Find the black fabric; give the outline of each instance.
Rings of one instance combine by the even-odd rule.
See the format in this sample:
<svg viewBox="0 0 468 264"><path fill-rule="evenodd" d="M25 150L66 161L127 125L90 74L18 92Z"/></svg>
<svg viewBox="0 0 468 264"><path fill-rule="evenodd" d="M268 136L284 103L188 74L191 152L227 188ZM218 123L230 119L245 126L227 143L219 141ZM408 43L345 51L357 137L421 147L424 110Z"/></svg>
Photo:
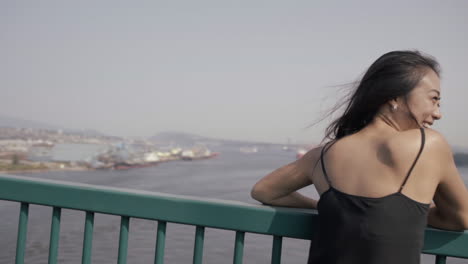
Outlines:
<svg viewBox="0 0 468 264"><path fill-rule="evenodd" d="M420 150L402 184L399 191L383 197L373 198L348 194L335 189L326 172L323 159L324 149L329 149L330 145L323 147L321 158L323 171L330 188L322 194L317 207L319 214L319 227L315 237L311 242L308 264L381 264L392 263L407 264L419 264L424 238L424 233L427 222L427 215L429 208L429 204L420 203L408 197L401 193L402 188L409 177L423 149L425 141L424 131L421 127L422 138Z"/></svg>

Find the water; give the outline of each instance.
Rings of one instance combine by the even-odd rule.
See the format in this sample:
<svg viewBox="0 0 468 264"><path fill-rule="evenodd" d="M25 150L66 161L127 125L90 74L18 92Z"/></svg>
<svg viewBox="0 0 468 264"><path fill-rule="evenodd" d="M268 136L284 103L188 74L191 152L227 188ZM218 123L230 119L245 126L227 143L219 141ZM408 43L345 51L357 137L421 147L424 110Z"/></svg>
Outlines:
<svg viewBox="0 0 468 264"><path fill-rule="evenodd" d="M274 169L295 160L295 153L276 150L271 150L250 154L239 153L238 149L213 149L222 153L218 158L208 160L189 162L179 161L166 163L153 167L121 171L52 172L29 174L28 176L108 186L130 188L144 190L255 203L250 197L249 192L254 183ZM50 223L52 212L50 207L31 205L30 210L27 241L26 263L47 263ZM120 217L100 214L96 214L95 221L92 263L117 263ZM81 263L81 253L85 213L71 210L62 210L59 255L59 263ZM156 234L156 222L132 218L130 225L128 263L153 263ZM192 263L195 227L169 223L167 229L165 263ZM19 204L10 202L0 202L0 213L2 221L0 228L0 263L14 263ZM208 228L205 233L204 256L204 263L232 263L235 232ZM245 234L244 263L270 263L272 239L268 236L253 234ZM284 239L282 263L306 263L309 242L295 239ZM301 190L304 194L319 198L312 186ZM468 168L459 168L466 184L468 182ZM423 263L434 263L434 256L423 256ZM468 263L468 260L449 259L448 263Z"/></svg>

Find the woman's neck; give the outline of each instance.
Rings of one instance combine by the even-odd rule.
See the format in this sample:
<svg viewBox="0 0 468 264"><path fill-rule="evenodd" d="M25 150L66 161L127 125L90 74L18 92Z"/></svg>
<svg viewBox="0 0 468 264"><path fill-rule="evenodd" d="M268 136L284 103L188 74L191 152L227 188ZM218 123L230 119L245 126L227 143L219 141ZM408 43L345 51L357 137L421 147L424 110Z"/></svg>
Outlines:
<svg viewBox="0 0 468 264"><path fill-rule="evenodd" d="M374 118L372 122L363 129L361 131L365 134L369 134L367 133L378 135L386 135L399 132L404 131L404 128L401 127L398 122L397 122L389 116L384 114L378 113Z"/></svg>
<svg viewBox="0 0 468 264"><path fill-rule="evenodd" d="M396 120L390 115L383 113L378 113L371 124L379 128L391 128L395 130L396 131L402 131L404 130Z"/></svg>

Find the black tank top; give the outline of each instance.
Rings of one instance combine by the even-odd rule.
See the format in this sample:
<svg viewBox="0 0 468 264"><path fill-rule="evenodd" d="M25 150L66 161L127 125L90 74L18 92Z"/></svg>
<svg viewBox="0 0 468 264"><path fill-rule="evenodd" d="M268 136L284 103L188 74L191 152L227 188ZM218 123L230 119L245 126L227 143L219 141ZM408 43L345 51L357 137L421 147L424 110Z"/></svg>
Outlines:
<svg viewBox="0 0 468 264"><path fill-rule="evenodd" d="M419 264L421 251L423 246L425 228L427 223L427 215L429 208L429 204L420 203L406 196L401 192L411 173L424 147L425 139L424 129L421 127L421 147L398 192L393 193L379 198L373 198L347 194L335 189L326 172L323 157L326 146L322 148L321 161L323 173L330 187L322 194L317 207L319 214L319 229L311 243L308 264L384 264L388 263L411 264Z"/></svg>

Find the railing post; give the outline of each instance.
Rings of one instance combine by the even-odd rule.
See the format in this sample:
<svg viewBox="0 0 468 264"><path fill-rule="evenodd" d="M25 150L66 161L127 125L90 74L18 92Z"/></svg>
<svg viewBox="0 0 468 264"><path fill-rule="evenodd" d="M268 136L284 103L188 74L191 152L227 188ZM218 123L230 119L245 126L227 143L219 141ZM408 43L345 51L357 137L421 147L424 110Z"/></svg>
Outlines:
<svg viewBox="0 0 468 264"><path fill-rule="evenodd" d="M193 260L193 264L200 264L202 263L203 255L204 234L204 232L205 228L201 226L197 226L196 228L195 239L194 251Z"/></svg>
<svg viewBox="0 0 468 264"><path fill-rule="evenodd" d="M166 222L164 221L158 221L157 231L156 246L155 259L154 263L157 264L163 264L164 262L164 250L165 246L166 226Z"/></svg>
<svg viewBox="0 0 468 264"><path fill-rule="evenodd" d="M436 255L435 264L445 264L446 262L446 256L440 255Z"/></svg>
<svg viewBox="0 0 468 264"><path fill-rule="evenodd" d="M60 226L61 212L61 208L57 207L53 207L52 221L51 228L50 238L49 249L49 257L48 262L49 264L53 264L57 263L57 259L59 242Z"/></svg>
<svg viewBox="0 0 468 264"><path fill-rule="evenodd" d="M86 212L85 226L83 243L82 264L89 264L91 263L92 243L93 232L94 220L94 212Z"/></svg>
<svg viewBox="0 0 468 264"><path fill-rule="evenodd" d="M27 203L21 203L18 228L17 241L16 252L16 256L15 263L18 264L23 264L24 262L25 248L26 244L27 230L28 220L29 204Z"/></svg>
<svg viewBox="0 0 468 264"><path fill-rule="evenodd" d="M234 258L233 263L236 264L242 264L243 260L244 241L245 233L246 232L238 231L236 233L235 241Z"/></svg>
<svg viewBox="0 0 468 264"><path fill-rule="evenodd" d="M130 218L127 216L122 216L121 219L120 233L119 240L118 260L118 264L125 264L127 260L128 239L129 225Z"/></svg>
<svg viewBox="0 0 468 264"><path fill-rule="evenodd" d="M279 264L281 263L281 259L282 241L282 237L280 236L274 236L273 239L272 256L271 263L274 264Z"/></svg>

